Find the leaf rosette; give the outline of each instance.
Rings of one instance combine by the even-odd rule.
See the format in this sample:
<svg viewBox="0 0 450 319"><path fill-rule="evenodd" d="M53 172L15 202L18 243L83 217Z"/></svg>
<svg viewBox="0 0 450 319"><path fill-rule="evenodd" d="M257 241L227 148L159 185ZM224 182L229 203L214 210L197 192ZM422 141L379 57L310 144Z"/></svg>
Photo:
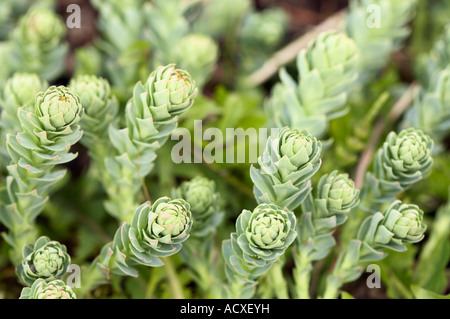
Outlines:
<svg viewBox="0 0 450 319"><path fill-rule="evenodd" d="M250 279L254 279L266 272L279 257L284 254L285 250L291 245L297 236L295 215L291 211L272 204L261 204L252 211L245 210L241 213L236 222L236 232L231 234L231 239L223 242L223 251L227 266L226 268L228 277L232 278L234 274Z"/></svg>
<svg viewBox="0 0 450 319"><path fill-rule="evenodd" d="M48 283L42 279L38 279L33 283L31 287L27 287L23 289L19 299L76 299L76 296L71 287L67 285L61 280L54 280Z"/></svg>
<svg viewBox="0 0 450 319"><path fill-rule="evenodd" d="M264 153L258 160L261 169L257 169L252 166L250 172L252 180L254 184L254 193L258 203L273 203L292 210L299 206L308 194L310 190L310 179L317 171L321 164L320 156L321 150L321 143L307 132L296 129L291 130L285 128L280 131L278 136L274 137L269 137Z"/></svg>
<svg viewBox="0 0 450 319"><path fill-rule="evenodd" d="M35 280L40 278L45 280L47 282L57 279L61 279L66 274L70 261L70 257L65 246L56 241L51 241L48 237L42 236L36 241L34 245L28 245L23 248L23 255L24 259L18 267L17 272L18 276L23 283L31 286Z"/></svg>

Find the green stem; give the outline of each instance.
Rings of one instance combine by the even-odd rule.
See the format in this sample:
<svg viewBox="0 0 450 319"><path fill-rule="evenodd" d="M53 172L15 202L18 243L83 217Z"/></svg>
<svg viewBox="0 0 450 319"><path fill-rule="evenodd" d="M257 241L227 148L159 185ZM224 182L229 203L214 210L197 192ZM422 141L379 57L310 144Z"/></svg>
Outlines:
<svg viewBox="0 0 450 319"><path fill-rule="evenodd" d="M393 286L407 299L415 299L413 294L403 283L397 276L394 272L389 270L389 268L385 271L388 273L389 277L389 284Z"/></svg>
<svg viewBox="0 0 450 319"><path fill-rule="evenodd" d="M174 299L185 299L182 286L180 282L175 268L170 257L167 257L162 259L165 265L165 268L171 292Z"/></svg>
<svg viewBox="0 0 450 319"><path fill-rule="evenodd" d="M241 299L242 293L243 290L245 286L245 282L241 279L237 279L239 278L236 276L230 285L230 297L234 299Z"/></svg>
<svg viewBox="0 0 450 319"><path fill-rule="evenodd" d="M76 288L75 291L78 299L84 299L88 298L90 292L99 286L103 284L108 282L104 275L97 265L97 259L92 262L90 266L82 272L81 277L81 283L80 288Z"/></svg>
<svg viewBox="0 0 450 319"><path fill-rule="evenodd" d="M302 270L304 271L299 271L295 276L295 281L296 295L298 299L310 299L309 289L311 278L311 271L307 270Z"/></svg>
<svg viewBox="0 0 450 319"><path fill-rule="evenodd" d="M272 267L269 271L268 275L270 280L271 286L275 294L276 298L281 299L289 299L289 296L287 284L283 274L283 269L284 263L282 260L278 260Z"/></svg>
<svg viewBox="0 0 450 319"><path fill-rule="evenodd" d="M323 299L337 299L339 296L339 291L343 284L341 280L336 276L331 275L333 276L328 277L326 286L325 291L323 295Z"/></svg>
<svg viewBox="0 0 450 319"><path fill-rule="evenodd" d="M298 254L294 255L295 267L293 271L293 275L295 284L295 288L296 298L301 299L310 299L310 295L309 291L311 279L311 273L313 269L312 261L310 260L308 256L299 249Z"/></svg>
<svg viewBox="0 0 450 319"><path fill-rule="evenodd" d="M165 270L161 267L154 267L150 269L148 282L146 290L145 297L147 299L151 299L155 298L155 291L159 282L164 279L165 275Z"/></svg>
<svg viewBox="0 0 450 319"><path fill-rule="evenodd" d="M22 261L23 257L22 253L23 247L29 244L33 244L37 238L37 230L35 224L24 225L26 226L20 228L22 229L17 231L15 230L11 230L10 235L14 240L14 245L10 252L10 259L14 266L18 266Z"/></svg>

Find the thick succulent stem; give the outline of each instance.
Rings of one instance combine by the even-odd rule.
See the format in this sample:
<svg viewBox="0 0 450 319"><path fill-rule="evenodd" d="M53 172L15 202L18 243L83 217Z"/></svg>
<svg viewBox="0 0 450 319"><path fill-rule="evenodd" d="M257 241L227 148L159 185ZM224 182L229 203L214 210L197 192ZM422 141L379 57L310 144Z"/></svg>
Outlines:
<svg viewBox="0 0 450 319"><path fill-rule="evenodd" d="M175 65L171 64L166 66L161 66L151 73L145 84L137 83L134 89L133 96L127 103L125 112L126 126L123 130L110 125L109 132L109 138L115 149L115 155L108 157L105 161L105 171L104 182L109 198L105 205L108 212L115 217L122 221L130 221L135 205L138 200L137 196L146 176L150 173L153 168L157 150L165 143L178 123L178 116L191 107L198 90L190 75L185 70L175 69Z"/></svg>
<svg viewBox="0 0 450 319"><path fill-rule="evenodd" d="M105 276L105 275L98 266L98 262L96 258L91 265L84 269L82 272L80 288L75 288L75 292L80 299L84 299L88 297L91 291L92 291L100 285L108 283L108 281Z"/></svg>
<svg viewBox="0 0 450 319"><path fill-rule="evenodd" d="M323 295L323 299L334 299L338 298L339 294L339 291L343 284L339 277L333 276L331 276L327 278L325 291L324 291Z"/></svg>
<svg viewBox="0 0 450 319"><path fill-rule="evenodd" d="M280 259L280 260L276 262L268 272L268 278L271 288L277 299L289 299L289 295L287 283L283 273L284 264L284 260Z"/></svg>
<svg viewBox="0 0 450 319"><path fill-rule="evenodd" d="M312 262L307 254L300 252L299 254L295 254L294 257L295 267L293 271L293 275L295 286L295 290L296 298L301 299L310 299L310 291L309 293L311 279L311 275L313 268Z"/></svg>
<svg viewBox="0 0 450 319"><path fill-rule="evenodd" d="M165 257L167 258L162 259L165 265L165 269L167 274L167 277L169 284L172 298L177 299L185 299L182 286L179 279L175 268L172 261L171 261L170 257Z"/></svg>
<svg viewBox="0 0 450 319"><path fill-rule="evenodd" d="M12 259L15 266L20 260L23 245L34 243L37 238L37 231L34 223L37 216L41 213L48 198L47 195L51 186L61 180L65 174L66 170L55 170L56 166L73 160L78 154L69 153L70 146L76 143L83 135L78 124L83 114L83 110L78 97L65 87L53 87L44 92L40 92L36 97L36 103L33 110L19 109L19 117L22 128L21 133L7 135L7 147L12 163L7 167L9 175L6 179L6 189L3 198L8 198L0 205L0 219L6 227L11 230L9 234L3 234L6 240L13 248Z"/></svg>

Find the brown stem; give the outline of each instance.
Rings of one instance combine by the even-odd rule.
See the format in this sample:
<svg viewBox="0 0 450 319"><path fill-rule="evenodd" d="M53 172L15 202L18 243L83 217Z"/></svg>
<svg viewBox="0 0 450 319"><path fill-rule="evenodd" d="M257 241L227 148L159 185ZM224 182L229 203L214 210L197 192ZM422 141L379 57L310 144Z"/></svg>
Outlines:
<svg viewBox="0 0 450 319"><path fill-rule="evenodd" d="M306 48L310 41L316 38L322 32L339 28L344 21L346 10L341 10L307 32L283 48L278 51L268 60L264 63L262 67L251 74L244 82L252 87L257 86L263 83L276 73L280 67L295 59L301 49Z"/></svg>

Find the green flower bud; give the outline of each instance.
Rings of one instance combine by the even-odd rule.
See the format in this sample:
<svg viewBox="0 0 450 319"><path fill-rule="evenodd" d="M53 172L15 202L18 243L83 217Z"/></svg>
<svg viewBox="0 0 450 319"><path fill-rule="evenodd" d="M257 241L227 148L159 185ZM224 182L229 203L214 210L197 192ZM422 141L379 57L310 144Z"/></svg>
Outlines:
<svg viewBox="0 0 450 319"><path fill-rule="evenodd" d="M172 131L177 125L177 116L191 107L198 90L195 83L187 72L183 70L175 69L174 63L166 66L161 66L151 73L146 84L137 83L134 89L133 97L128 103L126 107L126 119L129 132L129 139L134 146L129 145L129 148L138 148L147 150L151 150L155 148L155 142L161 145L165 142ZM129 143L129 141L125 141L120 144Z"/></svg>
<svg viewBox="0 0 450 319"><path fill-rule="evenodd" d="M174 48L175 50L175 57L181 67L188 70L198 87L202 87L209 78L214 70L215 65L217 61L219 52L218 47L212 38L202 34L189 34L182 38Z"/></svg>
<svg viewBox="0 0 450 319"><path fill-rule="evenodd" d="M5 101L5 103L10 103L16 105L16 114L17 112L17 108L24 106L28 109L34 104L35 98L37 93L45 89L47 85L45 81L41 81L38 75L31 73L16 73L6 82L3 93L3 98Z"/></svg>
<svg viewBox="0 0 450 319"><path fill-rule="evenodd" d="M223 215L220 211L219 202L219 195L216 191L216 186L214 181L200 177L196 177L190 181L187 181L181 184L180 187L173 192L173 197L183 198L185 200L190 204L191 210L194 220L192 235L198 237L202 237L214 232L219 223L222 221Z"/></svg>
<svg viewBox="0 0 450 319"><path fill-rule="evenodd" d="M21 294L20 299L76 299L76 296L70 286L66 285L63 281L59 280L55 280L48 283L41 279L39 279L34 282L30 288L24 288Z"/></svg>
<svg viewBox="0 0 450 319"><path fill-rule="evenodd" d="M324 175L319 182L317 192L316 201L324 203L329 214L329 215L342 214L348 214L359 202L359 190L355 188L354 182L349 178L348 174L338 174L338 171L333 171L332 173Z"/></svg>
<svg viewBox="0 0 450 319"><path fill-rule="evenodd" d="M22 282L30 286L35 280L39 278L43 279L47 282L57 279L61 279L67 271L70 261L70 257L68 254L65 246L56 241L52 241L47 237L43 236L38 239L34 245L28 245L24 247L23 254L23 262L18 266L17 273Z"/></svg>
<svg viewBox="0 0 450 319"><path fill-rule="evenodd" d="M156 267L164 265L159 257L166 257L177 253L181 248L183 243L189 236L193 224L191 211L187 202L182 199L178 199L172 200L167 197L162 197L155 201L153 205L147 202L138 207L135 212L131 225L125 222L116 232L113 242L104 246L100 254L99 259L97 264L108 279L110 272L119 275L138 276L137 270L132 265L140 264L151 267Z"/></svg>
<svg viewBox="0 0 450 319"><path fill-rule="evenodd" d="M57 86L52 86L47 91L39 93L36 98L36 113L45 130L49 132L62 133L72 126L77 124L80 120L83 113L83 109L78 96L74 94L67 88L63 86L55 87Z"/></svg>
<svg viewBox="0 0 450 319"><path fill-rule="evenodd" d="M291 128L300 128L308 130L314 136L319 137L323 136L327 129L329 120L345 115L349 110L347 101L350 88L358 77L360 55L358 49L353 40L343 33L333 31L321 33L306 49L300 52L297 58L298 80L293 79L283 68L280 72L281 82L274 86L272 93L265 106L269 115L270 126L277 127L287 126Z"/></svg>
<svg viewBox="0 0 450 319"><path fill-rule="evenodd" d="M301 132L298 130L293 130L282 135L280 141L280 157L282 158L287 157L292 165L291 170L301 169L304 165L310 162L311 158L315 158L317 151L317 141L310 135L306 131Z"/></svg>
<svg viewBox="0 0 450 319"><path fill-rule="evenodd" d="M426 133L431 135L436 140L445 137L450 131L450 67L437 70L431 78L431 82L428 88L423 88L415 98L413 106L407 110L401 127L414 127L422 130Z"/></svg>
<svg viewBox="0 0 450 319"><path fill-rule="evenodd" d="M283 128L277 136L269 138L264 153L258 160L260 166L259 170L253 167L251 169L251 177L254 184L254 192L258 203L274 203L282 207L286 207L291 210L296 208L304 199L309 192L310 188L310 184L309 180L316 172L319 168L321 163L320 159L321 143L307 132L294 129Z"/></svg>
<svg viewBox="0 0 450 319"><path fill-rule="evenodd" d="M403 204L397 201L388 208L384 213L385 217L382 223L388 230L392 232L393 238L401 240L404 243L417 243L423 239L426 226L423 222L423 212L417 205L409 204Z"/></svg>
<svg viewBox="0 0 450 319"><path fill-rule="evenodd" d="M263 204L256 207L253 212L244 209L236 221L236 233L231 233L231 240L223 242L223 251L227 266L227 277L234 273L250 279L254 279L268 270L271 266L285 251L290 246L297 236L296 229L296 219L294 214L288 210L272 204Z"/></svg>
<svg viewBox="0 0 450 319"><path fill-rule="evenodd" d="M189 204L185 201L181 199L172 200L167 197L159 198L151 207L148 203L142 205L135 213L130 231L136 239L130 242L135 248L139 248L159 250L163 251L170 246L182 243L188 238L193 222Z"/></svg>
<svg viewBox="0 0 450 319"><path fill-rule="evenodd" d="M19 20L18 24L10 34L9 40L11 44L11 61L12 69L22 72L30 72L37 73L41 79L52 80L57 78L63 71L65 67L65 60L68 50L67 44L63 42L66 32L66 27L60 16L51 10L41 7L33 7Z"/></svg>
<svg viewBox="0 0 450 319"><path fill-rule="evenodd" d="M286 246L286 240L293 226L292 220L288 218L287 212L276 209L272 206L268 205L262 205L255 209L248 222L248 224L245 230L245 235L251 247L255 247L258 249L275 249Z"/></svg>
<svg viewBox="0 0 450 319"><path fill-rule="evenodd" d="M29 11L22 19L19 23L20 25L23 38L32 43L38 43L41 45L49 44L60 39L65 36L66 32L65 26L58 15L52 11L42 8L36 8Z"/></svg>
<svg viewBox="0 0 450 319"><path fill-rule="evenodd" d="M2 108L1 121L1 125L6 132L12 133L20 130L21 126L18 115L18 110L21 106L25 110L33 112L36 95L47 88L47 84L45 81L41 81L38 75L30 73L15 73L5 84L1 97L0 103Z"/></svg>
<svg viewBox="0 0 450 319"><path fill-rule="evenodd" d="M258 12L247 14L244 19L241 34L241 41L243 46L252 46L260 49L263 48L270 49L274 47L282 40L285 33L288 20L288 17L286 13L283 9L274 7Z"/></svg>
<svg viewBox="0 0 450 319"><path fill-rule="evenodd" d="M175 69L175 64L170 64L170 65L158 67L155 71L150 74L146 84L148 107L153 111L152 113L155 121L167 120L182 113L190 107L191 107L198 90L194 81L188 72L180 69Z"/></svg>
<svg viewBox="0 0 450 319"><path fill-rule="evenodd" d="M194 218L201 219L207 212L217 197L217 194L214 193L214 187L215 183L203 178L197 177L196 179L186 183L181 186L184 191L184 199L190 203Z"/></svg>
<svg viewBox="0 0 450 319"><path fill-rule="evenodd" d="M304 56L299 58L299 66L300 78L316 69L320 75L324 85L329 95L336 95L346 91L349 86L357 79L357 74L359 62L359 53L355 42L346 35L342 33L332 32L327 32L319 35L317 39L308 46L307 50L303 51ZM308 108L308 114L324 114L323 110L314 108L315 103L306 103L306 100L303 104ZM336 73L341 73L339 78L343 81L336 82Z"/></svg>
<svg viewBox="0 0 450 319"><path fill-rule="evenodd" d="M358 238L367 244L365 249L369 251L375 249L387 248L398 251L406 251L405 244L420 242L424 237L426 226L423 222L423 211L417 205L411 204L404 204L400 201L396 199L383 214L379 212L368 217L362 224L358 234ZM362 255L369 255L366 251Z"/></svg>
<svg viewBox="0 0 450 319"><path fill-rule="evenodd" d="M401 131L398 135L394 132L389 133L386 141L378 152L375 167L375 175L377 179L395 182L399 182L401 186L405 189L415 182L422 178L431 166L433 161L431 154L433 146L433 140L421 131L413 128L409 128Z"/></svg>
<svg viewBox="0 0 450 319"><path fill-rule="evenodd" d="M101 101L105 101L110 98L111 89L109 84L107 80L97 76L93 75L82 75L78 77L71 80L69 87L73 93L79 96L81 104L82 104L86 111L86 114L93 116L102 114L101 104L100 106L98 102Z"/></svg>
<svg viewBox="0 0 450 319"><path fill-rule="evenodd" d="M85 111L85 113L80 124L85 133L93 143L97 142L101 137L107 134L108 127L116 117L118 110L118 104L115 98L111 94L111 88L109 82L105 79L92 75L82 75L71 80L69 86L72 92L79 96L81 104Z"/></svg>

